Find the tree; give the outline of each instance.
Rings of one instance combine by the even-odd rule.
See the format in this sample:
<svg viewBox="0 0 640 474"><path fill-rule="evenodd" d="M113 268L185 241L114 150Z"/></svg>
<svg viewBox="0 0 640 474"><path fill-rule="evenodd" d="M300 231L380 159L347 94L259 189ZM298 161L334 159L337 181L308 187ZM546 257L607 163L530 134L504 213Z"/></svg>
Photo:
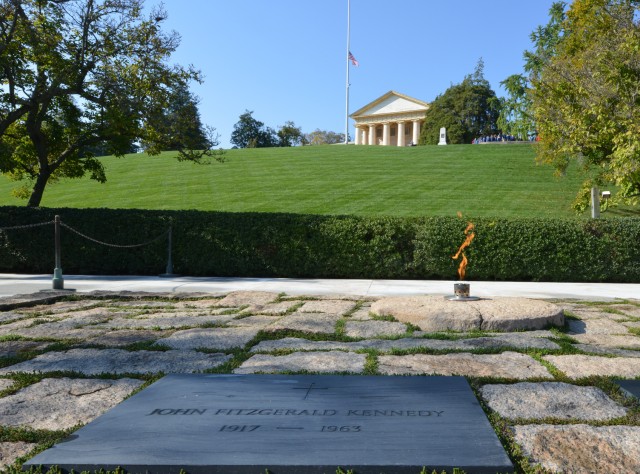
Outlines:
<svg viewBox="0 0 640 474"><path fill-rule="evenodd" d="M301 128L296 126L292 121L288 121L282 126L281 126L277 133L279 141L279 146L284 147L289 147L306 143L305 135L302 132Z"/></svg>
<svg viewBox="0 0 640 474"><path fill-rule="evenodd" d="M265 127L264 123L257 120L252 116L253 112L247 110L244 114L240 115L239 120L234 126L230 142L238 148L254 148L273 147L278 145L278 140L275 131L269 127Z"/></svg>
<svg viewBox="0 0 640 474"><path fill-rule="evenodd" d="M615 184L618 191L614 197L614 203L623 202L637 205L640 197L640 88L640 3L636 0L574 0L562 24L563 34L556 44L553 56L540 59L540 73L532 79L533 110L540 137L540 145L537 150L537 160L555 165L559 173L563 173L572 161L576 161L593 175L584 182L575 204L577 210L584 209L588 203L589 188L593 185Z"/></svg>
<svg viewBox="0 0 640 474"><path fill-rule="evenodd" d="M335 144L344 143L344 133L339 133L331 131L317 129L310 133L305 136L306 142L311 145Z"/></svg>
<svg viewBox="0 0 640 474"><path fill-rule="evenodd" d="M441 127L446 127L448 142L454 144L470 143L473 139L480 136L498 133L497 122L500 110L500 101L496 96L483 74L484 62L480 59L473 74L465 77L462 83L449 87L444 94L440 95L431 103L426 115L419 142L421 145L428 144L437 144L439 140L439 132Z"/></svg>
<svg viewBox="0 0 640 474"><path fill-rule="evenodd" d="M17 193L28 198L28 206L39 206L47 183L62 178L78 178L86 174L100 182L106 181L104 168L91 151L93 147L101 147L111 154L122 156L138 141L145 141L148 154L158 154L165 140L164 133L152 119L168 107L173 92L192 80L200 81L199 71L166 63L179 44L178 33L166 34L160 29L167 16L162 9L154 9L147 18L143 17L143 0L0 0L0 171L15 180L25 180L32 185L31 191L26 185ZM200 162L211 156L219 158L218 152L212 150L216 140L208 140L202 150L181 149L179 159Z"/></svg>
<svg viewBox="0 0 640 474"><path fill-rule="evenodd" d="M513 74L500 83L508 92L508 97L502 99L502 109L497 123L502 132L524 139L536 133L536 125L533 111L532 98L532 80L539 79L543 66L556 54L556 50L564 35L564 25L566 4L563 0L552 3L549 12L550 18L548 24L538 27L530 36L532 42L535 46L535 51L524 51L524 66L525 74Z"/></svg>

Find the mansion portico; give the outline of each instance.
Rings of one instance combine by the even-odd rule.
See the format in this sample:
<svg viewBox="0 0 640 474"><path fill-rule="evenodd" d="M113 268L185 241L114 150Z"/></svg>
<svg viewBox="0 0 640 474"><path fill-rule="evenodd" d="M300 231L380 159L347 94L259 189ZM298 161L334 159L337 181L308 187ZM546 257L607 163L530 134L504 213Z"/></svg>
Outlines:
<svg viewBox="0 0 640 474"><path fill-rule="evenodd" d="M350 115L355 122L355 145L364 145L406 146L410 144L417 144L419 139L422 124L429 104L394 91L390 91L384 95Z"/></svg>

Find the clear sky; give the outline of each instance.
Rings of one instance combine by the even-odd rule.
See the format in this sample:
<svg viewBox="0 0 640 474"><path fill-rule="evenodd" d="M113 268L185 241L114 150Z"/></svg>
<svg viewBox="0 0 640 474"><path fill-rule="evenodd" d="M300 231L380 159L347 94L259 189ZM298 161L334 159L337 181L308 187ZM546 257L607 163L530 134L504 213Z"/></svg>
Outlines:
<svg viewBox="0 0 640 474"><path fill-rule="evenodd" d="M192 91L201 98L200 109L203 122L216 128L220 136L220 146L227 148L234 125L245 110L253 110L255 118L275 129L291 120L306 133L318 128L343 133L345 126L346 43L347 37L347 0L163 0L169 16L164 28L179 32L183 40L172 61L184 65L192 64L202 71L205 77L204 85L193 84ZM350 113L392 90L429 102L472 72L481 56L485 64L485 76L499 97L505 94L499 83L511 74L522 72L522 52L531 47L530 34L538 26L547 23L551 0L351 0L351 51L361 65L350 68ZM160 0L146 0L147 7L158 4Z"/></svg>

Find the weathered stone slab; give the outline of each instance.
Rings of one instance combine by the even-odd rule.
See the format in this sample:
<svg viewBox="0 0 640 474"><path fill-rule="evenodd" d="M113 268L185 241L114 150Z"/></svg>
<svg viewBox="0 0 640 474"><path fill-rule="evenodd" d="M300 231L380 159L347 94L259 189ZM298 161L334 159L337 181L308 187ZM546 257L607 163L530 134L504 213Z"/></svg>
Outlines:
<svg viewBox="0 0 640 474"><path fill-rule="evenodd" d="M4 469L10 466L19 458L26 455L36 447L37 443L17 442L0 442L0 469Z"/></svg>
<svg viewBox="0 0 640 474"><path fill-rule="evenodd" d="M101 332L101 334L86 340L87 343L103 345L109 347L120 347L143 342L154 341L170 335L171 331L151 330L112 330L114 331Z"/></svg>
<svg viewBox="0 0 640 474"><path fill-rule="evenodd" d="M78 424L85 424L119 403L132 392L143 384L143 381L131 379L103 380L59 378L61 379L46 379L22 389L12 395L0 399L0 426L28 427L34 429L61 430L70 428Z"/></svg>
<svg viewBox="0 0 640 474"><path fill-rule="evenodd" d="M366 340L354 342L320 341L314 341L298 338L286 338L275 340L268 340L262 341L251 349L252 352L272 352L278 350L335 350L356 351L364 349L373 349L383 352L388 352L392 350L409 350L419 348L438 350L466 350L492 348L526 348L549 349L553 350L560 349L559 345L546 339L540 338L519 337L520 334L506 334L494 337L485 337L468 339L450 340L407 338L392 340Z"/></svg>
<svg viewBox="0 0 640 474"><path fill-rule="evenodd" d="M157 341L158 344L181 350L206 349L218 349L223 350L243 347L258 334L260 328L251 328L239 327L237 328L213 328L193 329L177 331L170 336Z"/></svg>
<svg viewBox="0 0 640 474"><path fill-rule="evenodd" d="M0 375L21 372L33 373L38 372L73 371L89 375L105 373L119 374L134 373L188 373L197 372L216 367L226 362L231 356L219 353L213 354L206 354L193 351L127 351L119 349L73 349L65 352L51 352L40 355L33 359L0 369Z"/></svg>
<svg viewBox="0 0 640 474"><path fill-rule="evenodd" d="M262 329L272 324L280 318L280 316L266 315L255 315L253 316L245 317L241 317L231 320L225 324L228 326L237 327L250 327Z"/></svg>
<svg viewBox="0 0 640 474"><path fill-rule="evenodd" d="M623 321L629 319L629 316L603 311L600 307L590 308L587 307L583 309L576 309L571 311L572 314L579 318L583 320L606 319L614 321Z"/></svg>
<svg viewBox="0 0 640 474"><path fill-rule="evenodd" d="M335 373L339 372L360 373L364 370L364 366L366 358L365 354L358 354L343 352L297 352L285 356L255 355L246 361L238 368L233 371L237 374L261 373L295 372L299 372L303 371L325 373Z"/></svg>
<svg viewBox="0 0 640 474"><path fill-rule="evenodd" d="M629 333L626 326L620 323L607 319L591 319L586 321L578 320L568 320L569 331L569 335L579 334L600 335L625 335Z"/></svg>
<svg viewBox="0 0 640 474"><path fill-rule="evenodd" d="M342 317L338 314L316 313L293 313L278 320L265 328L267 331L290 330L318 334L334 334L337 321Z"/></svg>
<svg viewBox="0 0 640 474"><path fill-rule="evenodd" d="M0 311L5 311L14 310L20 308L32 307L41 304L51 304L67 297L70 293L67 291L45 291L29 294L21 294L8 297L0 297Z"/></svg>
<svg viewBox="0 0 640 474"><path fill-rule="evenodd" d="M51 343L45 342L40 342L20 340L14 341L6 341L0 342L0 357L13 357L22 353L33 351L37 351L43 349Z"/></svg>
<svg viewBox="0 0 640 474"><path fill-rule="evenodd" d="M32 315L15 312L5 311L7 312L0 312L0 323L7 323L31 317L31 316Z"/></svg>
<svg viewBox="0 0 640 474"><path fill-rule="evenodd" d="M279 295L275 293L255 291L236 291L229 294L212 305L222 307L237 307L258 305L263 306L278 299Z"/></svg>
<svg viewBox="0 0 640 474"><path fill-rule="evenodd" d="M619 305L611 305L610 308L616 310L623 312L626 315L638 318L640 318L640 306L636 305L626 304L621 304Z"/></svg>
<svg viewBox="0 0 640 474"><path fill-rule="evenodd" d="M80 328L72 328L65 325L60 326L55 323L46 323L19 329L13 330L11 334L29 338L66 339L78 339L83 340L97 337L105 333L107 329L100 329L95 326L91 326Z"/></svg>
<svg viewBox="0 0 640 474"><path fill-rule="evenodd" d="M185 315L184 313L173 315L169 315L165 313L164 315L145 315L144 317L132 318L115 318L106 323L93 326L92 327L98 329L158 329L162 330L189 327L197 327L205 325L222 325L233 319L235 315Z"/></svg>
<svg viewBox="0 0 640 474"><path fill-rule="evenodd" d="M563 472L579 474L596 473L625 473L640 472L640 426L605 426L597 427L580 424L578 425L534 425L514 426L515 440L523 449L525 455L535 463L553 472Z"/></svg>
<svg viewBox="0 0 640 474"><path fill-rule="evenodd" d="M285 314L301 303L300 301L292 300L288 300L275 303L270 303L260 307L257 311L258 314L265 315L280 316Z"/></svg>
<svg viewBox="0 0 640 474"><path fill-rule="evenodd" d="M371 309L371 304L366 304L357 310L352 313L349 317L350 320L359 321L365 321L372 320L373 318L370 313Z"/></svg>
<svg viewBox="0 0 640 474"><path fill-rule="evenodd" d="M593 345L587 344L575 344L574 347L585 352L596 354L608 355L612 355L624 357L640 358L640 351L636 350L631 350L619 349L610 347Z"/></svg>
<svg viewBox="0 0 640 474"><path fill-rule="evenodd" d="M387 321L348 321L345 325L345 335L349 337L358 338L372 338L390 336L397 336L406 334L407 330L407 326L403 323Z"/></svg>
<svg viewBox="0 0 640 474"><path fill-rule="evenodd" d="M640 349L640 337L632 335L610 335L604 334L600 335L596 334L595 335L589 334L578 334L570 336L581 344L589 344L615 348Z"/></svg>
<svg viewBox="0 0 640 474"><path fill-rule="evenodd" d="M522 298L499 298L466 302L450 301L440 297L430 296L420 296L418 297L397 297L385 298L372 304L371 310L375 314L383 316L393 316L400 321L414 324L423 330L431 332L451 330L462 331L469 331L474 329L508 331L527 329L541 329L549 325L564 326L564 315L561 308L550 303Z"/></svg>
<svg viewBox="0 0 640 474"><path fill-rule="evenodd" d="M187 376L170 375L130 398L94 422L77 431L71 438L29 461L25 467L59 465L64 471L102 468L112 470L118 466L129 472L176 473L181 469L194 474L252 474L270 472L289 474L310 473L335 473L338 466L363 474L417 474L424 466L441 471L455 466L467 472L489 474L513 472L513 468L467 382L462 377L400 377L255 375L245 376L215 375ZM123 430L123 420L135 428Z"/></svg>
<svg viewBox="0 0 640 474"><path fill-rule="evenodd" d="M636 358L617 357L613 358L582 355L565 355L561 356L544 356L543 358L555 366L569 377L575 379L596 375L597 376L613 376L629 378L640 377L640 359Z"/></svg>
<svg viewBox="0 0 640 474"><path fill-rule="evenodd" d="M307 301L296 311L304 313L310 312L317 313L324 313L342 316L352 310L356 305L356 303L352 301L336 300L316 300L314 301Z"/></svg>
<svg viewBox="0 0 640 474"><path fill-rule="evenodd" d="M3 391L13 386L14 385L14 381L11 379L6 379L2 378L4 379L0 379L0 391Z"/></svg>
<svg viewBox="0 0 640 474"><path fill-rule="evenodd" d="M511 352L506 352L499 354L482 354L478 355L467 353L436 355L429 355L421 354L402 356L378 356L378 369L380 373L387 375L419 375L426 374L449 375L459 375L479 377L500 377L513 379L550 378L549 372L538 362L527 355Z"/></svg>
<svg viewBox="0 0 640 474"><path fill-rule="evenodd" d="M486 401L490 408L499 413L502 417L514 419L525 419L554 418L604 421L626 416L627 410L612 400L600 388L577 386L560 382L546 382L538 383L522 382L517 384L507 385L485 385L480 390L481 395Z"/></svg>

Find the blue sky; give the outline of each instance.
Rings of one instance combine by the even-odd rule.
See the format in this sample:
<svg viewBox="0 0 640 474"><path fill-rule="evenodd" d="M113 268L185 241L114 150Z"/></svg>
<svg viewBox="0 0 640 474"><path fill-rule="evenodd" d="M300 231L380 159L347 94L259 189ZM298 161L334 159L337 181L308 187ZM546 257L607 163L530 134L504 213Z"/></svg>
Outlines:
<svg viewBox="0 0 640 474"><path fill-rule="evenodd" d="M179 32L183 40L172 61L184 65L192 64L202 71L205 77L204 85L193 84L192 91L201 98L200 109L203 122L216 128L220 136L220 146L227 148L234 125L245 110L253 110L253 117L276 129L290 119L308 133L317 128L342 132L345 127L347 0L163 0L169 16L164 28ZM486 77L499 96L504 95L499 83L511 74L522 72L522 52L531 47L530 34L538 26L547 23L551 0L351 0L351 50L361 65L350 69L350 113L392 89L428 102L473 71L480 57L484 60ZM147 0L147 7L157 4L154 0Z"/></svg>

